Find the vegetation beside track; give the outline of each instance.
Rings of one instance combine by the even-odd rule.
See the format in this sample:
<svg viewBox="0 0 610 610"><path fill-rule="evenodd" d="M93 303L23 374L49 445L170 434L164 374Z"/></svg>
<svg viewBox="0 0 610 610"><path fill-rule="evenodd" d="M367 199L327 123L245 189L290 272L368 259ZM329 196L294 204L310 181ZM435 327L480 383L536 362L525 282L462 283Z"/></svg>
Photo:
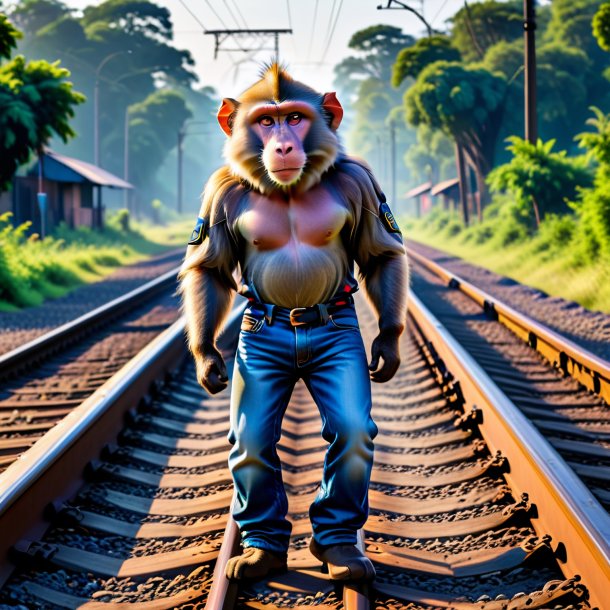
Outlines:
<svg viewBox="0 0 610 610"><path fill-rule="evenodd" d="M536 288L550 295L575 301L590 309L610 312L610 262L607 257L599 253L594 256L585 256L586 249L576 242L578 219L571 215L561 216L550 215L542 220L538 231L528 235L521 224L511 219L506 212L507 202L498 200L487 209L485 220L481 223L465 228L459 218L458 214L437 209L420 220L406 219L403 223L406 237L435 247L495 272Z"/></svg>
<svg viewBox="0 0 610 610"><path fill-rule="evenodd" d="M165 225L155 225L131 222L126 211L120 211L109 218L102 232L86 228L70 229L62 225L50 236L42 239L36 234L28 235L29 222L16 227L11 224L11 213L0 215L0 310L6 311L41 304L45 299L56 298L85 283L96 281L109 274L119 266L136 262L145 258L185 244L191 229L191 221L173 221Z"/></svg>

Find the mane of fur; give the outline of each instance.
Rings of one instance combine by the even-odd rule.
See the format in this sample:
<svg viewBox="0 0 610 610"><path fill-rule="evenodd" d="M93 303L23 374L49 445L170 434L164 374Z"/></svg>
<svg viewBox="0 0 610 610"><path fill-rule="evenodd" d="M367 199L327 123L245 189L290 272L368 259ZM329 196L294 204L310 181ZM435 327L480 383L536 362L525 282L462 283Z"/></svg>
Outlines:
<svg viewBox="0 0 610 610"><path fill-rule="evenodd" d="M296 194L305 192L320 182L321 177L334 163L340 151L340 144L337 136L328 126L328 118L322 108L323 95L306 85L293 79L281 65L274 63L265 67L260 79L240 96L234 121L232 135L225 143L225 156L234 175L244 180L254 188L264 194L268 194L276 190L287 190ZM279 103L292 100L299 100L307 102L319 111L319 115L313 123L303 144L308 157L308 161L302 176L297 183L288 187L281 187L269 178L262 160L263 144L246 122L247 112L253 105L266 102L271 103Z"/></svg>

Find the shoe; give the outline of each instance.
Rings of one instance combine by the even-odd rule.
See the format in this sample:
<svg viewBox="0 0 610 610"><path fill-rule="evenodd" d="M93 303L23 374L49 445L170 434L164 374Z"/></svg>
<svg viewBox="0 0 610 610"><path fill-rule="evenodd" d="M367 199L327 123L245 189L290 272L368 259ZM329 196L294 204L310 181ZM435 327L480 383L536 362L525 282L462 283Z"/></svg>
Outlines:
<svg viewBox="0 0 610 610"><path fill-rule="evenodd" d="M287 566L287 554L278 554L262 549L254 547L246 547L240 556L233 557L228 561L225 572L226 576L229 580L256 579L264 577L273 572L273 573L285 570Z"/></svg>
<svg viewBox="0 0 610 610"><path fill-rule="evenodd" d="M330 577L334 580L370 580L374 579L376 574L375 569L370 559L363 554L355 545L344 544L328 546L321 546L312 538L310 542L310 550L313 556L322 562L327 565Z"/></svg>

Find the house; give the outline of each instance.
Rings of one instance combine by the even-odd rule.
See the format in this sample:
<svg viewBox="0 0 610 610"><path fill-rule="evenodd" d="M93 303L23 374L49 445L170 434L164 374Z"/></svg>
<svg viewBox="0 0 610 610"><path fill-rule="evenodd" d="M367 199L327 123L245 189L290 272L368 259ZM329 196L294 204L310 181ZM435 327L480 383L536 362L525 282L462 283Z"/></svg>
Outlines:
<svg viewBox="0 0 610 610"><path fill-rule="evenodd" d="M404 196L407 199L415 199L416 211L416 216L420 217L431 209L432 203L430 194L432 187L432 182L428 181L417 186L408 191Z"/></svg>
<svg viewBox="0 0 610 610"><path fill-rule="evenodd" d="M42 192L47 194L46 226L48 230L62 222L73 228L79 226L98 228L103 226L104 209L102 196L104 188L123 189L134 189L131 184L103 169L92 164L45 149L41 159L42 165ZM41 232L41 214L38 203L37 194L39 190L38 182L39 164L36 163L27 175L15 178L12 193L12 208L15 223L20 224L27 221L32 221L32 231Z"/></svg>
<svg viewBox="0 0 610 610"><path fill-rule="evenodd" d="M457 209L460 200L459 185L459 178L453 178L441 182L432 187L430 193L432 197L442 197L443 208L447 210L451 209L452 210Z"/></svg>

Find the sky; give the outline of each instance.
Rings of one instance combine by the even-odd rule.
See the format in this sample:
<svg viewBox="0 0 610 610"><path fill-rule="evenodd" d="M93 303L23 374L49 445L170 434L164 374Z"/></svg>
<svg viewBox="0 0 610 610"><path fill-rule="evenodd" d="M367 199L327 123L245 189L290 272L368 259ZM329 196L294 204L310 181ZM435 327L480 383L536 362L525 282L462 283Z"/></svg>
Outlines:
<svg viewBox="0 0 610 610"><path fill-rule="evenodd" d="M419 36L425 32L422 23L411 13L405 10L376 10L379 4L387 5L387 0L157 0L156 3L169 9L174 23L174 43L177 48L189 50L196 62L196 71L200 79L200 85L212 85L222 97L235 97L257 79L261 64L273 56L273 39L267 39L266 48L252 56L241 51L219 53L218 59L214 60L214 36L202 34L204 30L243 28L264 28L293 29L293 35L280 35L280 59L287 64L291 75L319 90L332 91L333 66L351 53L347 43L353 33L368 26L382 23L401 27L404 32ZM435 28L443 29L445 20L463 6L463 0L412 0L412 7L422 11ZM63 0L69 6L80 10L96 0ZM238 45L259 46L263 41L242 41ZM234 41L228 41L223 46L236 48Z"/></svg>

